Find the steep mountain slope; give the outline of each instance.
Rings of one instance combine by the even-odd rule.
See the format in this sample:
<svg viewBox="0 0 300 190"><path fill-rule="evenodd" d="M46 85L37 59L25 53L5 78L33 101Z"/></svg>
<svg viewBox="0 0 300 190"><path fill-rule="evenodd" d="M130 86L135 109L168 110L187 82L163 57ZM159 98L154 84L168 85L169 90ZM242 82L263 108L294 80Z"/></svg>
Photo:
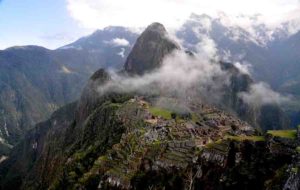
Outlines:
<svg viewBox="0 0 300 190"><path fill-rule="evenodd" d="M69 45L55 50L50 50L40 47L33 46L15 47L0 51L0 136L1 146L0 155L5 154L11 145L15 145L27 129L31 128L35 124L48 118L52 112L61 106L76 100L80 95L90 75L101 67L109 69L112 68L116 69L121 67L133 44L137 36L133 33L126 29L121 27L109 27L103 30L100 30Z"/></svg>
<svg viewBox="0 0 300 190"><path fill-rule="evenodd" d="M214 189L218 188L229 189L235 188L239 189L252 188L277 187L281 189L289 175L283 175L273 176L278 172L286 169L286 164L293 166L292 157L297 154L296 147L299 146L295 140L290 140L259 136L250 125L233 116L210 105L191 99L182 105L182 101L172 94L163 93L149 96L136 92L123 93L110 91L103 94L99 94L99 88L108 84L114 79L104 70L100 68L90 79L79 101L64 107L55 112L49 120L41 123L27 133L26 138L14 148L9 158L0 164L0 182L2 189L147 189L151 188L164 189ZM241 80L236 80L233 86L236 91L247 90L248 78L244 84L238 84ZM214 64L220 64L227 70L238 72L231 64L221 63ZM157 69L158 63L154 62L150 67L145 67L145 72ZM164 107L159 101L167 102L173 109ZM291 174L290 184L293 184L295 180ZM151 56L157 57L155 50ZM296 136L293 131L292 139ZM164 59L160 56L158 60Z"/></svg>
<svg viewBox="0 0 300 190"><path fill-rule="evenodd" d="M150 71L155 68L161 65L162 60L164 56L170 53L174 50L179 48L179 46L169 39L168 40L167 32L163 25L158 23L154 23L146 28L146 29L137 40L137 42L134 46L126 61L125 66L125 70L130 73L135 74L144 74L145 71Z"/></svg>
<svg viewBox="0 0 300 190"><path fill-rule="evenodd" d="M278 75L278 88L283 92L287 91L285 92L291 93L299 97L300 93L299 85L300 79L297 71L300 69L300 65L299 61L300 57L299 55L300 43L300 32L299 32L295 34L286 39L279 42L278 42L271 47L272 54L277 61L277 65L274 69L275 74Z"/></svg>
<svg viewBox="0 0 300 190"><path fill-rule="evenodd" d="M229 63L221 62L221 68L231 75L230 80L230 84L226 86L222 89L222 99L217 103L212 103L212 104L229 112L236 115L243 120L248 122L254 127L263 131L275 129L282 129L289 128L290 124L289 118L287 116L283 111L279 105L275 103L271 103L265 104L258 106L254 106L245 102L239 95L244 92L248 92L254 83L248 74L241 73L237 68L233 65Z"/></svg>
<svg viewBox="0 0 300 190"><path fill-rule="evenodd" d="M132 47L136 40L139 35L135 33L126 28L122 27L107 27L102 30L98 30L89 36L80 39L68 45L62 47L57 50L65 51L62 50L81 50L86 51L90 54L86 55L86 59L97 59L102 64L101 67L109 69L120 69L123 65L126 58L130 52ZM93 70L89 70L93 73L99 68L99 62L96 70L92 67Z"/></svg>
<svg viewBox="0 0 300 190"><path fill-rule="evenodd" d="M39 47L28 46L30 47L14 48L8 49L0 53L1 59L0 69L1 87L1 120L1 137L10 144L15 144L25 130L46 118L56 109L60 106L69 101L72 101L78 97L81 89L84 85L87 77L84 75L79 73L67 72L68 67L54 60L50 55L49 50Z"/></svg>

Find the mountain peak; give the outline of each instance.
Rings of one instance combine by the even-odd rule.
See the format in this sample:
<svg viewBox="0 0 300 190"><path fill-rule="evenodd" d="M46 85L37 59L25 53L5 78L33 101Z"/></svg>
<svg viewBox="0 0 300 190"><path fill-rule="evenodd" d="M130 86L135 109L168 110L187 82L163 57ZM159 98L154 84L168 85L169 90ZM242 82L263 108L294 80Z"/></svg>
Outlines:
<svg viewBox="0 0 300 190"><path fill-rule="evenodd" d="M199 14L192 13L189 18L189 19L200 20L205 19L212 20L212 17L206 14L202 14L198 15Z"/></svg>
<svg viewBox="0 0 300 190"><path fill-rule="evenodd" d="M107 81L107 79L108 81L110 77L109 73L104 69L102 68L100 69L93 74L90 79L90 80L94 81L99 80L103 83Z"/></svg>
<svg viewBox="0 0 300 190"><path fill-rule="evenodd" d="M148 26L144 32L139 37L127 59L124 67L127 72L133 74L138 74L140 75L150 71L160 66L163 60L164 56L170 53L176 49L180 49L178 45L173 41L167 37L168 33L163 25L159 23L153 23Z"/></svg>
<svg viewBox="0 0 300 190"><path fill-rule="evenodd" d="M164 34L168 32L166 30L164 26L165 25L160 24L162 23L155 22L153 23L147 27L145 31L151 31L160 33Z"/></svg>

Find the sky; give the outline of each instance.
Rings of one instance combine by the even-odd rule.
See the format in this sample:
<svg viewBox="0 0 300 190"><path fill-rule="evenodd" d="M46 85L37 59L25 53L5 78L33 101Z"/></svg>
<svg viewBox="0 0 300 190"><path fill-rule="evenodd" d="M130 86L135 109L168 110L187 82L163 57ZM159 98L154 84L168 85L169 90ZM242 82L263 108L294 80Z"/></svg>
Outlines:
<svg viewBox="0 0 300 190"><path fill-rule="evenodd" d="M125 0L24 0L0 0L0 49L4 49L11 46L22 45L38 45L53 49L71 42L82 36L86 35L97 29L101 29L107 26L116 25L131 27L144 27L153 22L162 22L165 26L175 28L179 26L193 13L200 14L204 13L215 16L225 13L227 15L234 17L238 15L249 15L260 14L261 21L270 24L276 24L286 20L300 18L300 0L208 0Z"/></svg>
<svg viewBox="0 0 300 190"><path fill-rule="evenodd" d="M63 0L2 0L0 3L0 50L11 46L26 45L38 45L50 48L55 48L75 40L77 38L87 33L85 28L79 26L78 22L71 17L67 9L67 2Z"/></svg>

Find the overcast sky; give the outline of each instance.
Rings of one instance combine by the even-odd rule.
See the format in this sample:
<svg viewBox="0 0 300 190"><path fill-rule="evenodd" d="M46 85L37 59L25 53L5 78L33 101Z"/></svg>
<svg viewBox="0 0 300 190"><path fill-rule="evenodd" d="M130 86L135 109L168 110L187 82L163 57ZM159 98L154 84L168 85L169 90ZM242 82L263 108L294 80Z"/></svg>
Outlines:
<svg viewBox="0 0 300 190"><path fill-rule="evenodd" d="M205 13L214 16L224 13L230 16L234 16L242 14L248 15L261 14L262 21L268 24L275 24L285 20L292 19L300 17L300 4L299 0L4 0L0 1L0 50L11 46L31 44L44 46L53 49L70 42L83 35L90 34L93 30L111 25L119 25L133 27L143 27L155 21L161 22L168 27L178 27L192 13L200 14Z"/></svg>

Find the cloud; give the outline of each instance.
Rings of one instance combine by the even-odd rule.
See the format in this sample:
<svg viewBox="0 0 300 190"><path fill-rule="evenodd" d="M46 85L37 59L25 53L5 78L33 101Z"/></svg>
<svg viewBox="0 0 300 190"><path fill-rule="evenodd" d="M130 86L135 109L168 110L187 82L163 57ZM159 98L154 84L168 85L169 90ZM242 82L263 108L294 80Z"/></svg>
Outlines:
<svg viewBox="0 0 300 190"><path fill-rule="evenodd" d="M211 31L212 23L211 18L207 16L205 17L201 17L200 19L199 15L197 15L193 13L190 17L189 19L192 21L197 23L197 27L196 25L193 29L195 33L199 33L199 32L203 34L203 33L207 34Z"/></svg>
<svg viewBox="0 0 300 190"><path fill-rule="evenodd" d="M233 73L222 70L218 62L219 56L214 41L207 36L203 35L201 39L202 39L197 45L197 52L191 56L183 51L177 50L165 57L161 67L153 71L142 76L129 76L111 71L111 80L105 84L98 87L97 90L101 96L102 95L108 92L130 93L134 92L135 93L150 95L165 95L171 97L176 97L180 102L180 107L187 105L188 102L192 100L201 102L202 101L208 104L218 105L223 103L223 96L230 84L231 74ZM260 82L252 84L247 92L242 92L238 94L238 97L251 106L258 107L268 104L281 104L290 102L291 98L280 94L272 90L268 84ZM234 63L241 73L250 75L250 68L248 64ZM156 102L159 104L162 102Z"/></svg>
<svg viewBox="0 0 300 190"><path fill-rule="evenodd" d="M117 47L121 46L124 47L130 46L130 42L124 38L115 38L110 41L105 41L105 43L110 44Z"/></svg>
<svg viewBox="0 0 300 190"><path fill-rule="evenodd" d="M177 50L165 57L161 67L153 71L142 76L137 76L129 77L126 75L120 75L119 73L111 72L111 80L107 83L105 85L99 86L98 91L100 95L104 94L111 91L116 92L137 92L143 94L166 94L177 97L182 100L185 100L192 97L203 97L203 100L211 100L218 101L221 97L223 85L229 85L230 74L225 71L223 71L218 63L210 61L216 57L215 46L214 41L206 39L199 43L204 47L199 49L198 53L197 53L192 56L182 51Z"/></svg>
<svg viewBox="0 0 300 190"><path fill-rule="evenodd" d="M236 62L235 64L234 62L234 65L240 72L244 74L251 75L250 70L250 68L253 66L250 64L246 64L248 63L241 64L240 62Z"/></svg>
<svg viewBox="0 0 300 190"><path fill-rule="evenodd" d="M196 49L197 53L201 54L202 57L206 57L207 59L211 58L218 59L217 53L218 51L215 42L211 38L206 35L201 35L198 37L200 40L200 42L196 45Z"/></svg>
<svg viewBox="0 0 300 190"><path fill-rule="evenodd" d="M73 73L70 69L63 65L61 68L61 71L59 71L65 74L69 74Z"/></svg>
<svg viewBox="0 0 300 190"><path fill-rule="evenodd" d="M118 25L132 27L143 27L155 21L161 22L169 27L179 26L182 22L188 18L192 12L199 14L204 13L215 16L221 13L234 16L241 15L248 15L261 14L259 18L265 22L276 22L293 17L299 17L299 0L248 0L244 1L238 0L229 0L225 1L217 0L204 1L194 0L154 0L150 1L146 0L129 0L125 1L113 0L67 0L67 7L70 15L84 27L91 28L103 28L110 25ZM235 22L241 21L245 23L246 18L240 17Z"/></svg>
<svg viewBox="0 0 300 190"><path fill-rule="evenodd" d="M175 95L179 97L188 97L187 93L194 87L197 86L199 91L201 91L202 95L206 94L204 91L212 87L216 90L227 80L223 79L217 82L216 79L222 77L227 78L226 72L222 71L219 65L210 62L204 58L197 55L193 57L181 51L175 51L164 59L162 67L150 73L141 76L129 77L117 74L118 73L111 73L112 80L103 86L99 87L98 93L103 94L109 91L122 92L136 92L150 94L161 92Z"/></svg>
<svg viewBox="0 0 300 190"><path fill-rule="evenodd" d="M248 103L250 105L257 107L261 106L265 104L280 104L289 102L291 100L290 97L283 96L280 94L272 90L270 86L268 84L261 82L259 83L258 83L251 85L249 92L244 92L239 94L240 98L242 98L244 102Z"/></svg>
<svg viewBox="0 0 300 190"><path fill-rule="evenodd" d="M191 17L192 21L194 19L196 19L197 25L191 28L199 41L195 45L191 45L192 49L202 56L202 57L206 57L206 59L212 59L210 58L218 59L218 55L217 57L218 51L217 46L213 39L210 36L211 26L212 24L210 18L206 17L199 19L197 18L198 16L194 14ZM184 39L176 39L180 44L184 44Z"/></svg>
<svg viewBox="0 0 300 190"><path fill-rule="evenodd" d="M125 56L125 48L121 48L121 51L118 53L116 54L122 57L123 59Z"/></svg>

